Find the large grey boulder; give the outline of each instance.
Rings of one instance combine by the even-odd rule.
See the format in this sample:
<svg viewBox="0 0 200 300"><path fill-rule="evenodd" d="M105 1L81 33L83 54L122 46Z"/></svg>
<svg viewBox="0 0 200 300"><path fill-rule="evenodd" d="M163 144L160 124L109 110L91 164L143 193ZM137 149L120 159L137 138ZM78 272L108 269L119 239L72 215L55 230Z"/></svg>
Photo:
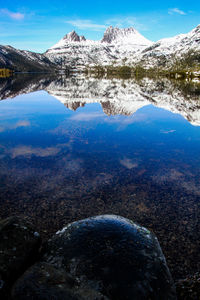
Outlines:
<svg viewBox="0 0 200 300"><path fill-rule="evenodd" d="M42 266L37 264L28 270L16 283L13 289L13 299L44 299L93 300L97 299L124 300L137 300L148 299L165 300L176 299L176 295L173 281L167 266L166 262L157 239L151 232L127 219L118 216L108 215L104 215L86 219L72 223L56 233L48 242L42 262ZM53 292L52 298L44 298L45 290L47 295L51 290ZM42 294L38 291L42 288ZM52 287L49 286L52 281Z"/></svg>

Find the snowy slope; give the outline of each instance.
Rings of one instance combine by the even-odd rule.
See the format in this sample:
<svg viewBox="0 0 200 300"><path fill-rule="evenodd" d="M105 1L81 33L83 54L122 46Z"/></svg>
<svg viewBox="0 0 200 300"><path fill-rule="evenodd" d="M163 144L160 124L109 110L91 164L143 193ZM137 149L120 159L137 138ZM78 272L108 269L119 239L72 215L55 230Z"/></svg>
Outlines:
<svg viewBox="0 0 200 300"><path fill-rule="evenodd" d="M171 38L163 39L155 43L148 40L132 27L123 29L115 28L111 26L107 28L101 41L94 41L88 40L84 37L79 35L74 31L68 34L55 45L48 50L45 54L50 60L64 66L68 66L74 68L82 69L99 65L105 66L106 65L134 65L141 62L146 68L157 66L168 67L172 62L175 57L179 57L191 50L200 51L200 25L199 25L188 33L179 35Z"/></svg>
<svg viewBox="0 0 200 300"><path fill-rule="evenodd" d="M144 65L149 67L153 66L164 65L164 67L166 63L167 67L171 62L171 59L175 58L179 58L189 51L193 50L196 51L200 51L200 25L198 25L198 26L188 33L186 34L181 34L174 37L162 39L155 43L151 46L142 51L139 55L137 59L139 61L143 61Z"/></svg>
<svg viewBox="0 0 200 300"><path fill-rule="evenodd" d="M48 50L45 54L49 59L61 65L66 65L77 68L82 69L87 66L104 65L108 65L113 63L117 61L120 65L123 59L130 55L135 54L142 51L148 46L153 43L142 36L142 35L133 28L129 28L121 29L110 26L105 32L103 37L101 41L94 41L85 39L85 37L78 35L74 30L68 34L56 44Z"/></svg>

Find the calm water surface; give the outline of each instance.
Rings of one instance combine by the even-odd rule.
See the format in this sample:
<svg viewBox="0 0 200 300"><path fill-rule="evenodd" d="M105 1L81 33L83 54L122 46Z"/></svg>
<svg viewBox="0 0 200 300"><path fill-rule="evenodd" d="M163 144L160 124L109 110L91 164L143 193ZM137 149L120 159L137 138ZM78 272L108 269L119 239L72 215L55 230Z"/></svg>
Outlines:
<svg viewBox="0 0 200 300"><path fill-rule="evenodd" d="M170 83L167 79L154 81L146 79L140 81L113 79L100 79L77 77L63 78L20 77L8 80L1 80L0 85L2 101L0 103L0 218L16 214L29 216L46 237L69 222L90 216L107 213L117 214L130 218L154 231L158 237L173 275L178 279L186 274L195 272L199 267L200 255L199 251L200 163L200 86L193 84Z"/></svg>

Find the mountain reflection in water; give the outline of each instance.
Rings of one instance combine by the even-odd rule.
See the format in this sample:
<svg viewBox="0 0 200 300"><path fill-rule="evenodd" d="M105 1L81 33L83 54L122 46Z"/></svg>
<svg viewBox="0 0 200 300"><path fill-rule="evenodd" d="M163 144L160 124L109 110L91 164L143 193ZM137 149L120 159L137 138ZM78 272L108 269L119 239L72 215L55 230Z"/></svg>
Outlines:
<svg viewBox="0 0 200 300"><path fill-rule="evenodd" d="M47 236L69 222L93 215L108 213L118 214L129 218L154 231L158 237L173 275L178 279L198 269L200 259L199 246L200 166L200 86L190 82L171 82L166 79L153 80L146 78L139 80L104 79L88 78L82 76L66 77L21 76L0 80L1 99L0 108L0 217L6 217L13 214L19 214L31 217L32 221L42 230L44 236Z"/></svg>

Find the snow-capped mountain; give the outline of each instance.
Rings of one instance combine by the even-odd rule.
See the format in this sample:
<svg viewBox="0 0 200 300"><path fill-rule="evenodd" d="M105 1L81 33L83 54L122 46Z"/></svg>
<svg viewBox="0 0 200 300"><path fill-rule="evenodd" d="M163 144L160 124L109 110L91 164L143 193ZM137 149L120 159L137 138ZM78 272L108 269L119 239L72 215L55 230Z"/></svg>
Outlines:
<svg viewBox="0 0 200 300"><path fill-rule="evenodd" d="M199 25L187 34L181 34L171 38L165 38L160 40L149 47L148 47L141 52L136 61L142 61L146 67L157 66L159 65L168 66L170 65L173 58L177 59L182 57L182 56L190 51L200 51L200 25Z"/></svg>
<svg viewBox="0 0 200 300"><path fill-rule="evenodd" d="M45 54L51 61L64 65L81 69L83 69L87 66L103 65L103 66L112 64L114 62L121 64L124 59L127 59L127 57L135 55L143 50L152 44L152 42L148 40L132 27L122 29L110 27L107 28L101 41L96 41L88 40L83 36L79 36L74 30L68 34L56 44L48 50Z"/></svg>
<svg viewBox="0 0 200 300"><path fill-rule="evenodd" d="M44 55L50 60L55 63L63 67L83 69L87 66L91 66L100 65L105 64L103 65L109 64L111 60L117 59L110 50L108 46L95 41L87 40L83 37L79 36L75 31L68 34L56 44L49 49Z"/></svg>
<svg viewBox="0 0 200 300"><path fill-rule="evenodd" d="M101 40L97 41L89 40L73 31L64 36L61 40L49 49L43 54L22 50L18 50L10 46L0 46L0 67L6 67L21 71L34 71L55 70L56 68L75 69L83 70L97 66L105 66L109 65L120 66L124 65L133 66L139 64L146 68L155 67L169 68L175 61L190 51L200 52L200 25L199 25L187 34L181 34L171 38L163 39L154 43L148 40L132 27L128 28L115 28L111 26L107 28Z"/></svg>
<svg viewBox="0 0 200 300"><path fill-rule="evenodd" d="M152 80L148 78L144 78L139 82L132 79L125 80L117 79L98 79L90 77L81 76L61 77L43 77L39 75L35 78L26 74L23 78L19 77L13 77L12 82L8 81L4 81L0 82L0 99L12 98L22 93L28 93L40 90L44 90L57 99L67 107L72 110L82 107L87 103L100 103L105 114L110 115L131 115L144 106L151 104L158 107L180 114L192 124L200 127L200 108L199 89L195 94L195 85L191 87L191 93L186 91L185 86L175 86L172 82L167 79ZM23 80L23 86L21 83Z"/></svg>
<svg viewBox="0 0 200 300"><path fill-rule="evenodd" d="M139 63L148 68L156 66L169 67L175 58L179 58L184 54L191 50L200 51L200 25L199 25L188 33L179 35L171 38L163 39L154 43L148 40L132 27L122 29L109 26L105 32L101 41L96 41L88 40L84 37L79 35L74 31L68 34L55 45L46 51L45 55L52 61L64 66L81 69L98 65L104 66L109 65L124 65L133 66Z"/></svg>

